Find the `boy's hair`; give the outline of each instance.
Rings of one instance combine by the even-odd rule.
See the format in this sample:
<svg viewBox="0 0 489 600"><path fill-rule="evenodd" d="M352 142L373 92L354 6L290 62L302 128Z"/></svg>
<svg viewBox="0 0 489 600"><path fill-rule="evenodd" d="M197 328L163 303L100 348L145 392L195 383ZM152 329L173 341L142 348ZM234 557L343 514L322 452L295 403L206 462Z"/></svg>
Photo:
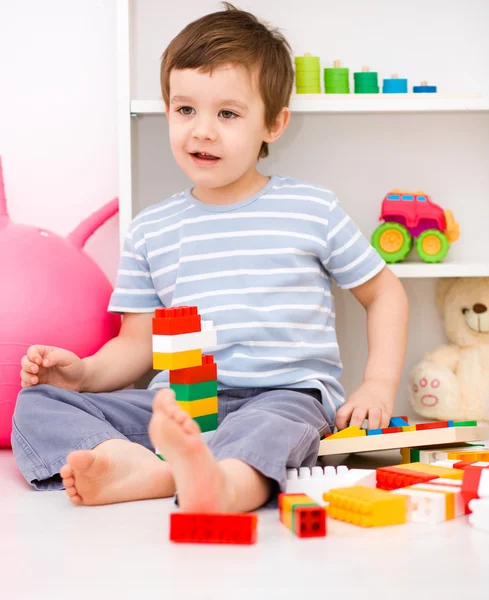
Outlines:
<svg viewBox="0 0 489 600"><path fill-rule="evenodd" d="M202 72L209 73L215 68L226 64L239 65L250 71L255 67L259 69L258 81L259 90L265 106L265 124L269 129L273 126L281 109L289 103L294 78L290 45L282 34L276 29L271 29L261 22L253 14L238 9L228 2L224 2L225 10L209 14L190 23L172 40L162 56L160 77L163 99L167 107L169 106L169 80L171 71L175 69L198 69ZM268 144L263 141L258 158L268 157Z"/></svg>

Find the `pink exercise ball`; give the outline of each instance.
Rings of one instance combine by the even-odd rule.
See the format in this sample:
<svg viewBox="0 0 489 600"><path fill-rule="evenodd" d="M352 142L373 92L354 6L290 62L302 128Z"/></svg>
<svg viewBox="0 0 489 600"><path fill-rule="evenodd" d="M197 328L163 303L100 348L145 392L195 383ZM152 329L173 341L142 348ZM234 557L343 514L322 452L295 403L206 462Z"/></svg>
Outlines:
<svg viewBox="0 0 489 600"><path fill-rule="evenodd" d="M41 344L67 348L82 358L91 355L109 340L118 334L120 327L120 316L106 312L113 286L100 268L82 249L85 243L96 230L118 211L118 200L114 199L85 220L66 238L41 228L13 223L8 216L1 161L0 162L0 408L0 446L9 446L15 402L20 389L20 361L31 344Z"/></svg>

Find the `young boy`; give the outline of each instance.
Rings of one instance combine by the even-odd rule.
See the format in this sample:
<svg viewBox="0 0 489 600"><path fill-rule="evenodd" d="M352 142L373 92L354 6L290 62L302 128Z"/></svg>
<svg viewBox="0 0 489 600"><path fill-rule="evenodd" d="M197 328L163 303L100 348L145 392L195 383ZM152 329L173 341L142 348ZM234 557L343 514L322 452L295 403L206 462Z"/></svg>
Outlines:
<svg viewBox="0 0 489 600"><path fill-rule="evenodd" d="M367 417L370 428L385 427L389 422L404 359L407 331L407 301L402 286L326 188L283 177L259 174L256 162L283 133L291 115L287 107L293 83L293 70L288 44L279 32L270 30L252 15L226 4L226 9L191 22L170 44L162 58L161 81L173 153L180 168L193 180L193 187L140 213L133 221L126 236L117 283L108 310L124 313L121 333L93 356L82 360L69 351L33 345L22 361L22 387L14 417L12 443L16 459L26 479L38 489L65 489L73 504L91 505L170 496L178 491L180 508L187 511L237 512L257 509L285 486L286 468L315 465L320 437L335 426L361 425ZM214 322L219 344L212 352L218 365L220 426L206 446L196 423L176 403L167 385L167 373L159 373L148 390L122 390L150 370L152 362L152 317L156 307L197 304L200 314ZM346 402L338 379L341 369L330 280L351 291L367 311L369 354L362 385ZM155 445L167 459L164 463L154 455Z"/></svg>

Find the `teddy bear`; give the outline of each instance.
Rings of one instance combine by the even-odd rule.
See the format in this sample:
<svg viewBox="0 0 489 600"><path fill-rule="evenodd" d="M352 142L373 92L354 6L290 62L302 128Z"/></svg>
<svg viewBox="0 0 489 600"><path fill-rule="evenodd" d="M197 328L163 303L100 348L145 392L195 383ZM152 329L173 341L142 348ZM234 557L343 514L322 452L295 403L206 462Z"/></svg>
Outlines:
<svg viewBox="0 0 489 600"><path fill-rule="evenodd" d="M422 361L413 368L409 376L409 396L412 407L419 414L431 420L472 420L485 421L489 420L489 277L475 277L473 278L448 278L439 280L436 289L436 305L443 319L446 335L452 343L439 346L425 354Z"/></svg>

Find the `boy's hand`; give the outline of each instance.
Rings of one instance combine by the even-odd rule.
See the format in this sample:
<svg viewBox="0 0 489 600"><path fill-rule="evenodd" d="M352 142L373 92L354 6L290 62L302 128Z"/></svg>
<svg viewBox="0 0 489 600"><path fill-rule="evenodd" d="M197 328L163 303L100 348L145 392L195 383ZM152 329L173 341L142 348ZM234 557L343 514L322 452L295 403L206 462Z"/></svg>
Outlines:
<svg viewBox="0 0 489 600"><path fill-rule="evenodd" d="M82 382L85 374L85 364L78 356L71 352L60 348L39 345L35 345L28 348L27 355L22 358L21 363L22 369L20 374L22 388L26 388L39 384L48 384L56 387L69 389L80 391Z"/></svg>
<svg viewBox="0 0 489 600"><path fill-rule="evenodd" d="M356 426L361 427L365 419L368 419L368 429L385 428L387 427L391 418L393 410L395 398L396 388L393 384L378 380L367 380L352 394L344 405L338 410L336 420L336 425L338 429L343 429L348 426Z"/></svg>

